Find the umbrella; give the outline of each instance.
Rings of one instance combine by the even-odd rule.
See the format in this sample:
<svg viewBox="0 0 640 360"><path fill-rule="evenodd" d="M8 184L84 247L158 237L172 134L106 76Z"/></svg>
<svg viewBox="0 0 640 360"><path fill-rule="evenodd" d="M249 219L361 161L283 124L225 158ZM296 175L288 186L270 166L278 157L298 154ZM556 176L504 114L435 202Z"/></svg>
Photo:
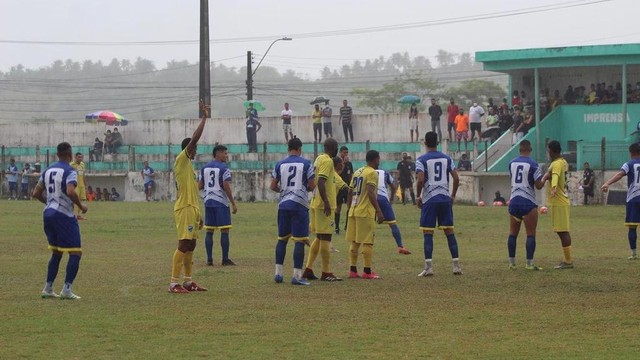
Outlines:
<svg viewBox="0 0 640 360"><path fill-rule="evenodd" d="M481 138L486 139L490 139L492 143L493 142L502 134L501 129L498 127L490 127L492 128L488 128L481 134Z"/></svg>
<svg viewBox="0 0 640 360"><path fill-rule="evenodd" d="M327 98L322 97L324 96L318 96L320 97L316 97L312 102L311 100L310 105L321 104L331 101Z"/></svg>
<svg viewBox="0 0 640 360"><path fill-rule="evenodd" d="M98 111L85 115L85 121L93 123L99 122L103 122L107 125L114 126L123 126L128 124L128 120L127 120L121 115L117 113L110 111Z"/></svg>
<svg viewBox="0 0 640 360"><path fill-rule="evenodd" d="M398 101L398 103L403 104L421 103L421 99L419 96L415 95L403 95Z"/></svg>
<svg viewBox="0 0 640 360"><path fill-rule="evenodd" d="M257 111L262 111L266 110L266 108L260 101L256 100L247 100L249 101L244 101L243 106L244 104L245 109L248 109L250 104L253 104L253 108Z"/></svg>

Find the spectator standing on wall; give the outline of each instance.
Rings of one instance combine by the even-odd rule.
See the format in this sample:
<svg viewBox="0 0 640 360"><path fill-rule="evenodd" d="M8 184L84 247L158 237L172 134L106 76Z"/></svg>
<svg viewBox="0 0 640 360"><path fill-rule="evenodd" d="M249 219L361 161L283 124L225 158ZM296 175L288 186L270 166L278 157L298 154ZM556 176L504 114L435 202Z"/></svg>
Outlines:
<svg viewBox="0 0 640 360"><path fill-rule="evenodd" d="M312 113L313 129L314 137L314 141L318 143L322 141L322 112L319 106L319 104L315 104L315 105L314 109Z"/></svg>
<svg viewBox="0 0 640 360"><path fill-rule="evenodd" d="M104 150L106 154L110 154L114 152L113 149L113 136L111 130L107 130L107 132L103 135L105 135L104 142Z"/></svg>
<svg viewBox="0 0 640 360"><path fill-rule="evenodd" d="M476 103L474 102L469 111L469 123L471 134L471 141L473 141L475 137L476 131L479 139L481 135L481 120L485 113L484 109Z"/></svg>
<svg viewBox="0 0 640 360"><path fill-rule="evenodd" d="M339 125L342 125L344 135L345 139L345 142L349 143L349 134L352 143L353 141L353 136L352 121L353 113L352 109L348 104L347 100L343 100L343 105L340 109L340 114Z"/></svg>
<svg viewBox="0 0 640 360"><path fill-rule="evenodd" d="M447 125L448 137L449 141L453 141L452 132L452 130L454 135L455 133L455 119L459 112L459 107L455 104L455 100L451 97L450 102L450 103L447 108L448 117L447 118Z"/></svg>
<svg viewBox="0 0 640 360"><path fill-rule="evenodd" d="M292 129L292 124L291 122L293 114L292 110L289 108L289 104L285 102L284 107L284 108L281 113L281 118L283 121L283 129L285 137L285 143L288 143L289 139L294 137L293 136Z"/></svg>
<svg viewBox="0 0 640 360"><path fill-rule="evenodd" d="M323 125L325 136L326 138L333 137L332 130L332 124L331 120L332 114L332 109L329 105L329 101L325 101L325 106L322 111Z"/></svg>
<svg viewBox="0 0 640 360"><path fill-rule="evenodd" d="M411 106L409 110L410 133L410 138L411 142L413 142L413 138L414 132L415 130L416 140L417 141L419 141L419 130L418 109L416 103L414 102Z"/></svg>
<svg viewBox="0 0 640 360"><path fill-rule="evenodd" d="M441 107L436 103L436 99L432 97L431 101L431 105L428 110L429 114L431 118L431 126L432 132L437 132L438 136L438 141L442 141L442 137L440 121L440 117L443 113Z"/></svg>

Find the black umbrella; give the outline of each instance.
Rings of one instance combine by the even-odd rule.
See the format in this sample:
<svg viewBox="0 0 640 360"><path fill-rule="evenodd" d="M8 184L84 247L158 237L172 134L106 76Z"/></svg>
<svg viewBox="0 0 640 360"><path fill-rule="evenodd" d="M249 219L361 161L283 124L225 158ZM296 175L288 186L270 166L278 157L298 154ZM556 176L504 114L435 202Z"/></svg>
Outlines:
<svg viewBox="0 0 640 360"><path fill-rule="evenodd" d="M312 105L325 103L331 101L327 98L322 97L324 96L321 96L317 97L312 101L309 103Z"/></svg>

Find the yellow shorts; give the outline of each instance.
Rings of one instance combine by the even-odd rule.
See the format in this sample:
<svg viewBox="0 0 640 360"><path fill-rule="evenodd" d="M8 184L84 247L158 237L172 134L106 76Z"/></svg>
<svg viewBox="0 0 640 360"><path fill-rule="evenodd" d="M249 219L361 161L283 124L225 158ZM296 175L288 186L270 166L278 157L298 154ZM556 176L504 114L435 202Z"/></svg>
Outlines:
<svg viewBox="0 0 640 360"><path fill-rule="evenodd" d="M555 205L550 206L552 221L553 232L568 232L570 229L570 207L567 205Z"/></svg>
<svg viewBox="0 0 640 360"><path fill-rule="evenodd" d="M80 200L82 201L86 201L87 200L86 195L86 188L83 186L77 186L75 190L78 195Z"/></svg>
<svg viewBox="0 0 640 360"><path fill-rule="evenodd" d="M198 208L190 206L174 211L175 220L178 239L181 240L187 239L188 240L194 239L194 240L199 238L199 228L201 220L200 212Z"/></svg>
<svg viewBox="0 0 640 360"><path fill-rule="evenodd" d="M375 219L366 217L356 217L350 216L348 220L346 235L345 239L350 242L354 242L362 244L373 244L375 237L375 232L376 224Z"/></svg>
<svg viewBox="0 0 640 360"><path fill-rule="evenodd" d="M335 216L333 208L329 216L325 216L323 209L318 209L310 208L310 232L317 234L332 234L335 230Z"/></svg>

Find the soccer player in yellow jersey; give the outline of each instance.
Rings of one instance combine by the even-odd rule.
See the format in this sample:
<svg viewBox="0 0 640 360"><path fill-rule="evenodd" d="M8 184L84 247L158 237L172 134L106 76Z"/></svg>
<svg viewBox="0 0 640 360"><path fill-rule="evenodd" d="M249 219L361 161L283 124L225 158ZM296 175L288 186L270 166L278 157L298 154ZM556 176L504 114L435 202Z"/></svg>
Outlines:
<svg viewBox="0 0 640 360"><path fill-rule="evenodd" d="M191 138L185 138L181 145L182 150L175 160L174 169L177 191L177 199L174 206L174 214L178 238L178 246L173 256L172 275L169 289L169 293L188 293L192 291L204 291L208 289L198 286L192 279L193 253L195 249L199 229L203 227L200 213L199 194L197 179L191 162L197 153L197 143L202 135L209 112L209 108L201 99L200 106L203 116L200 123ZM184 280L182 286L179 281L184 266Z"/></svg>
<svg viewBox="0 0 640 360"><path fill-rule="evenodd" d="M361 245L363 254L364 266L362 279L377 279L381 278L371 270L373 250L373 245L375 236L376 218L379 224L385 221L377 200L378 180L378 174L375 170L379 167L380 159L379 151L371 150L366 153L366 159L367 165L355 171L350 185L348 199L349 209L346 236L346 240L350 241L349 259L350 265L349 278L358 278L360 277L357 271L357 261Z"/></svg>
<svg viewBox="0 0 640 360"><path fill-rule="evenodd" d="M84 173L85 169L85 164L83 161L83 154L79 152L75 153L75 159L70 165L76 170L77 174L77 183L76 192L78 196L81 201L86 201L86 193ZM76 218L79 220L86 220L82 215L82 210L74 204L74 208L76 212Z"/></svg>
<svg viewBox="0 0 640 360"><path fill-rule="evenodd" d="M316 233L316 237L310 246L309 257L302 277L309 280L317 279L311 268L319 252L322 260L322 274L320 279L323 281L341 281L342 279L334 275L330 270L331 240L334 229L334 213L337 206L336 197L336 184L338 176L334 168L333 157L337 156L338 148L338 143L334 138L329 138L324 141L324 153L317 157L314 163L317 188L310 205L310 231Z"/></svg>
<svg viewBox="0 0 640 360"><path fill-rule="evenodd" d="M563 261L558 265L553 268L558 269L570 269L574 267L571 252L572 252L570 231L570 201L568 196L565 192L566 181L568 169L568 164L565 159L561 156L561 146L558 141L554 140L549 142L547 148L549 156L552 161L547 172L541 181L546 182L547 180L551 183L547 188L547 201L550 205L552 220L553 231L557 233L561 241L563 252Z"/></svg>

